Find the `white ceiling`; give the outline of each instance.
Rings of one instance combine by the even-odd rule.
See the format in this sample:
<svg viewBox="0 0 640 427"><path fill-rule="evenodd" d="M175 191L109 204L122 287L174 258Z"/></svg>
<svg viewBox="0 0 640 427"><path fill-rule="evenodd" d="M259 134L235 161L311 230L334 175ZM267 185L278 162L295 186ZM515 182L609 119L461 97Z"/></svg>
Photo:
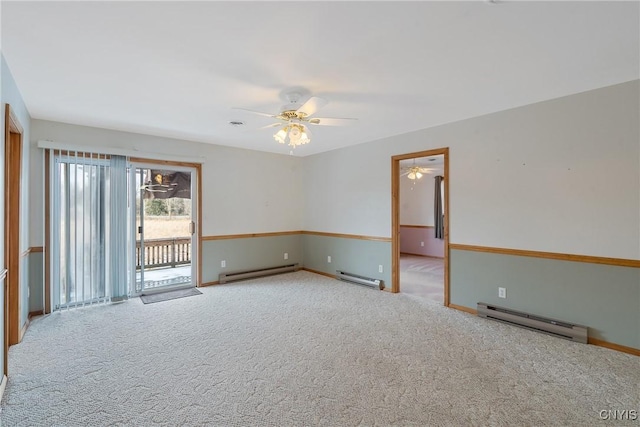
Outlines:
<svg viewBox="0 0 640 427"><path fill-rule="evenodd" d="M295 149L295 155L304 156L635 79L639 76L639 2L263 2L2 2L2 51L33 118L144 133L287 154L289 149L273 141L272 130L256 130L273 120L231 109L235 107L279 113L281 91L297 85L331 101L317 115L323 117L356 117L357 123L348 127L315 127L311 144ZM228 125L230 119L247 122L241 129Z"/></svg>

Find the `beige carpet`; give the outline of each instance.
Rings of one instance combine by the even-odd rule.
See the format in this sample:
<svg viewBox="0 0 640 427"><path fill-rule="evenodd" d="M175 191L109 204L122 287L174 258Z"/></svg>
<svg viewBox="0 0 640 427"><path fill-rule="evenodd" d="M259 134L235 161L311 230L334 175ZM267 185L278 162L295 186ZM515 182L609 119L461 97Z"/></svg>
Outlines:
<svg viewBox="0 0 640 427"><path fill-rule="evenodd" d="M356 426L452 426L639 425L635 422L600 421L600 410L640 409L640 358L593 346L578 344L472 316L419 298L382 292L303 271L244 282L204 288L201 296L145 305L136 299L127 302L54 314L34 320L22 343L10 349L11 376L1 406L2 426L179 426Z"/></svg>
<svg viewBox="0 0 640 427"><path fill-rule="evenodd" d="M444 259L417 256L413 255L401 254L400 259L400 292L411 295L426 298L441 304L444 304Z"/></svg>

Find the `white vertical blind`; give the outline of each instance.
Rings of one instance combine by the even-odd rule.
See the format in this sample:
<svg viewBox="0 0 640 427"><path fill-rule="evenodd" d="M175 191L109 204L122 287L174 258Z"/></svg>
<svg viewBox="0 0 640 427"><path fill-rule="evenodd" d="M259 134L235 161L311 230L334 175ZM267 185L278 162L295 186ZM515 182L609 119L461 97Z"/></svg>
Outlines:
<svg viewBox="0 0 640 427"><path fill-rule="evenodd" d="M128 216L127 205L128 207L127 162L125 157L121 156L111 156L110 161L110 199L111 204L110 215L109 254L109 282L112 292L111 296L114 301L126 299L128 295L128 250L129 246L127 242Z"/></svg>
<svg viewBox="0 0 640 427"><path fill-rule="evenodd" d="M121 156L106 156L98 154L51 150L51 187L52 201L51 205L52 225L51 235L52 253L52 300L54 309L67 308L127 298L129 277L128 238L127 160Z"/></svg>

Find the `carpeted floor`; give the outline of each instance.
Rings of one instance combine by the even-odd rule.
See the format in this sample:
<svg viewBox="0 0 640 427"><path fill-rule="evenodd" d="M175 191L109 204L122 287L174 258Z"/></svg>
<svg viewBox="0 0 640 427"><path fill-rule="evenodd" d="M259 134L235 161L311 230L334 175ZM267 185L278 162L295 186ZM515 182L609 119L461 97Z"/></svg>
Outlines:
<svg viewBox="0 0 640 427"><path fill-rule="evenodd" d="M10 378L1 406L2 426L204 425L225 426L341 426L364 425L461 426L465 425L536 426L639 425L632 421L601 421L600 410L640 410L640 358L598 347L578 344L469 315L420 298L390 294L303 271L202 289L202 296L144 305L139 300L60 313L35 319L21 344L10 348Z"/></svg>
<svg viewBox="0 0 640 427"><path fill-rule="evenodd" d="M441 304L444 304L444 259L411 255L405 254L401 254L400 259L400 292L411 295L426 298Z"/></svg>

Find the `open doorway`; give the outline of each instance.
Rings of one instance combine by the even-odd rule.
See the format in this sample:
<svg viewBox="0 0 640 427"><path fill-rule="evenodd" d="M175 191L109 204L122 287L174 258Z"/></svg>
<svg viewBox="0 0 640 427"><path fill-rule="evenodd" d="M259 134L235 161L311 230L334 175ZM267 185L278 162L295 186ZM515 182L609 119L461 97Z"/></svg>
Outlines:
<svg viewBox="0 0 640 427"><path fill-rule="evenodd" d="M400 220L400 292L432 300L443 305L444 301L444 235L443 231L444 199L444 154L400 160L400 206L399 210Z"/></svg>
<svg viewBox="0 0 640 427"><path fill-rule="evenodd" d="M196 286L197 255L196 217L196 170L188 167L145 165L135 164L131 171L136 184L135 205L135 293L147 294L162 291Z"/></svg>
<svg viewBox="0 0 640 427"><path fill-rule="evenodd" d="M448 148L394 156L392 160L392 258L392 292L401 292L425 298L449 306L448 277Z"/></svg>

